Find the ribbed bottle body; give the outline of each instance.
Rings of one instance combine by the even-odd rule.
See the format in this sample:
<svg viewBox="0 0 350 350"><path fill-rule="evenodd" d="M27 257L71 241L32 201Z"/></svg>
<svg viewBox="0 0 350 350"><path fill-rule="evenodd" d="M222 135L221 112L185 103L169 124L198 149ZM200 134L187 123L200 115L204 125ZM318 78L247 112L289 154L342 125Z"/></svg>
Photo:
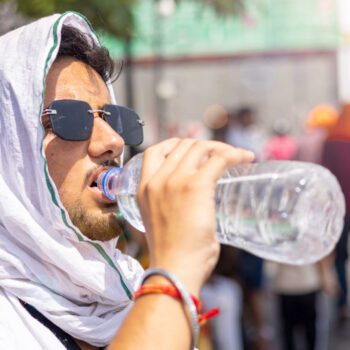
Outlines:
<svg viewBox="0 0 350 350"><path fill-rule="evenodd" d="M344 198L337 180L329 171L318 165L308 163L289 161L272 161L239 166L228 171L223 178L219 180L216 192L217 224L219 242L242 248L264 258L281 262L296 264L304 264L316 261L330 252L339 238L343 225L343 219L345 212Z"/></svg>
<svg viewBox="0 0 350 350"><path fill-rule="evenodd" d="M228 170L218 182L215 195L218 238L220 242L242 248L264 258L290 264L302 264L311 263L320 259L331 251L339 238L343 225L343 220L345 212L345 201L339 185L336 179L327 169L315 164L291 161L270 161L266 162L240 165ZM140 231L145 231L137 203L136 195L141 174L142 160L142 155L136 155L125 167L118 176L119 170L115 175L116 180L111 178L106 183L105 188L117 197L119 209L129 223Z"/></svg>

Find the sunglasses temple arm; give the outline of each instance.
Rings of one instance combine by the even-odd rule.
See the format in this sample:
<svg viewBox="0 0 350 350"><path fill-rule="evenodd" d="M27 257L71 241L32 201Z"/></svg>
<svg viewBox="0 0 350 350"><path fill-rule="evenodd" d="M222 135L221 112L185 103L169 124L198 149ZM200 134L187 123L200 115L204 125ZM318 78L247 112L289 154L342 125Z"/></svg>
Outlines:
<svg viewBox="0 0 350 350"><path fill-rule="evenodd" d="M51 109L44 109L42 115L42 116L51 115L55 115L57 114L57 110Z"/></svg>

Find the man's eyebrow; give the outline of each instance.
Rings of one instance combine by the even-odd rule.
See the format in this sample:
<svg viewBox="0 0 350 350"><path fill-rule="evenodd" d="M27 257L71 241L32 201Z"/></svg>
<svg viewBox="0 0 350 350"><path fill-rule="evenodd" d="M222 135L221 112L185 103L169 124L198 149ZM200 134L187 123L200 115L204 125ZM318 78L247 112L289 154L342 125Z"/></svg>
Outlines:
<svg viewBox="0 0 350 350"><path fill-rule="evenodd" d="M91 104L88 102L84 100L77 99L73 99L71 100L79 101L87 103L90 107L90 108L94 110L95 109L103 110L107 105L116 105L108 101L103 103L98 103L96 106L96 108L92 108ZM60 100L62 99L57 99L59 100L53 100L48 103L43 107L43 111L46 111L44 110L49 109L49 107L52 103L56 101Z"/></svg>

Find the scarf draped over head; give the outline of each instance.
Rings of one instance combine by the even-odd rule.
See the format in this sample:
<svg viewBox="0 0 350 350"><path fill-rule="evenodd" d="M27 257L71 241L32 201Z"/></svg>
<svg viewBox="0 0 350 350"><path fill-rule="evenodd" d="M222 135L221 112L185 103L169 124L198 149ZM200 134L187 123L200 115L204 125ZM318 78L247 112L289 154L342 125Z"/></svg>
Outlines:
<svg viewBox="0 0 350 350"><path fill-rule="evenodd" d="M48 319L72 336L95 346L107 346L130 308L133 288L143 271L138 263L115 249L116 241L102 242L89 240L72 223L59 198L57 190L49 175L43 148L44 129L41 124L41 117L46 76L58 52L62 25L69 25L77 28L98 43L97 38L86 19L78 14L71 12L44 18L0 37L0 349L64 349L63 345L52 333L29 314L19 300L30 304ZM112 103L115 101L111 85L107 83Z"/></svg>

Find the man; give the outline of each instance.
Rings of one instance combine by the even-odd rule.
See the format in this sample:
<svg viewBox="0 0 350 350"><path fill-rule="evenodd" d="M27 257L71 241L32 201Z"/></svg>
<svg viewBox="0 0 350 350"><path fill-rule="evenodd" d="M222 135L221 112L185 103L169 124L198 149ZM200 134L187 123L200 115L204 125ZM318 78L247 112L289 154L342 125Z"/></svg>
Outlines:
<svg viewBox="0 0 350 350"><path fill-rule="evenodd" d="M111 165L121 164L124 140L108 119L107 108L113 108L114 98L109 80L111 76L111 61L99 44L87 21L75 12L44 18L0 38L0 269L0 349L95 349L110 345L109 349L155 349L184 349L190 347L191 335L183 305L177 300L165 295L147 295L133 302L132 297L136 284L143 272L138 263L115 249L116 240L121 231L116 218L117 205L106 199L95 185L98 174ZM216 263L219 248L215 235L214 189L216 181L229 166L253 160L252 154L220 143L172 139L151 147L145 152L138 198L140 209L147 232L152 267L159 267L176 276L188 291L196 296ZM170 284L166 278L154 275L144 283ZM83 110L85 118L78 118Z"/></svg>

